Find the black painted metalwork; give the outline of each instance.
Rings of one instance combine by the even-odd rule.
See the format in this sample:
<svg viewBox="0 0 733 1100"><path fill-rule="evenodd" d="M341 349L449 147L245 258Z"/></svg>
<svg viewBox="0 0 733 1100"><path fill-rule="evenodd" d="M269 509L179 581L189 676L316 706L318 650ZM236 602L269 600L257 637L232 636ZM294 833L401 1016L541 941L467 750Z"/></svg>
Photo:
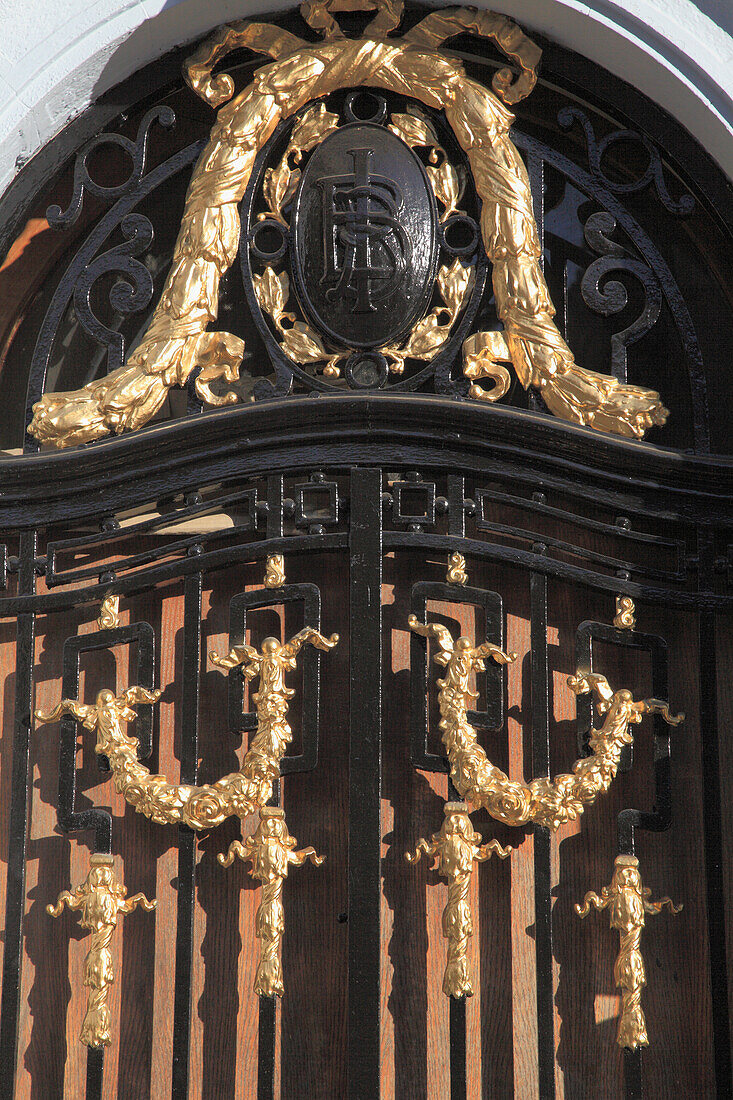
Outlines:
<svg viewBox="0 0 733 1100"><path fill-rule="evenodd" d="M381 597L382 569L382 476L380 468L353 469L351 479L350 590L350 728L349 751L348 969L348 1098L354 1100L379 1095L380 1066L381 882L381 804L382 620Z"/></svg>
<svg viewBox="0 0 733 1100"><path fill-rule="evenodd" d="M177 922L174 995L172 1100L186 1100L189 1094L190 1067L191 991L193 956L193 927L196 887L196 839L194 830L181 823L178 827L178 843ZM199 681L201 658L201 621L202 573L200 569L186 578L184 592L182 689L183 695L180 761L181 783L197 783L198 767Z"/></svg>

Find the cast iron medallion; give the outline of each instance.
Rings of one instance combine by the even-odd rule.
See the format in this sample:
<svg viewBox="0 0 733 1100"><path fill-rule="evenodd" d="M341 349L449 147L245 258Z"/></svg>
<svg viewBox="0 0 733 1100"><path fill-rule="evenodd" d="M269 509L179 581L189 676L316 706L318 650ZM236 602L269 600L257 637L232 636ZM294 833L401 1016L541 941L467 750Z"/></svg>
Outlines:
<svg viewBox="0 0 733 1100"><path fill-rule="evenodd" d="M436 216L435 201L423 166L409 147L387 128L370 124L351 124L333 131L314 152L304 171L295 203L291 227L294 236L293 275L303 308L324 332L350 347L371 348L402 336L425 310L432 293L437 257Z"/></svg>

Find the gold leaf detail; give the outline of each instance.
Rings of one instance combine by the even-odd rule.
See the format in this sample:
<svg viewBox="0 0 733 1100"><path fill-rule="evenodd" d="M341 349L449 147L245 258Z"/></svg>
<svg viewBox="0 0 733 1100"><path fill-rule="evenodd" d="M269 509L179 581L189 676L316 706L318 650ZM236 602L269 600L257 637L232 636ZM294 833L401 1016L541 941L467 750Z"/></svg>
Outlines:
<svg viewBox="0 0 733 1100"><path fill-rule="evenodd" d="M453 321L461 307L471 279L471 270L463 265L457 258L450 267L444 265L439 271L437 281L439 292L451 312Z"/></svg>
<svg viewBox="0 0 733 1100"><path fill-rule="evenodd" d="M300 162L302 154L309 151L322 141L327 134L338 126L339 116L326 110L325 104L321 102L306 111L296 124L293 131L290 142L290 149L293 153L296 163Z"/></svg>
<svg viewBox="0 0 733 1100"><path fill-rule="evenodd" d="M276 323L282 315L289 296L289 279L286 271L278 274L268 265L262 275L254 275L252 280L258 302L263 310L272 316Z"/></svg>
<svg viewBox="0 0 733 1100"><path fill-rule="evenodd" d="M444 159L439 168L427 166L426 170L436 197L445 208L440 220L444 221L452 214L456 212L456 204L458 200L459 188L458 176L456 170L448 160Z"/></svg>
<svg viewBox="0 0 733 1100"><path fill-rule="evenodd" d="M293 198L300 179L300 172L298 168L291 169L285 158L281 163L275 168L269 168L265 173L263 188L263 194L268 205L270 215L285 224L285 220L282 214L282 208Z"/></svg>
<svg viewBox="0 0 733 1100"><path fill-rule="evenodd" d="M392 114L388 129L410 146L431 146L437 143L436 135L430 126L423 120L411 114L403 113Z"/></svg>
<svg viewBox="0 0 733 1100"><path fill-rule="evenodd" d="M295 321L291 327L283 329L283 346L286 353L298 363L316 362L328 358L326 351L320 339L313 329L302 321Z"/></svg>

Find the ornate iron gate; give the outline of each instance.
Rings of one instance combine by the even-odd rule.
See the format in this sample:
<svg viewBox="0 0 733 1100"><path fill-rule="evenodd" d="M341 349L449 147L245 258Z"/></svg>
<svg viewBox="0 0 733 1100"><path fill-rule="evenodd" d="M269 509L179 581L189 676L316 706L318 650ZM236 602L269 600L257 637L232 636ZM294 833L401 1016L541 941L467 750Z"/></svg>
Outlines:
<svg viewBox="0 0 733 1100"><path fill-rule="evenodd" d="M130 92L131 112L85 145L46 191L10 196L17 225L40 211L68 234L76 253L40 282L4 345L0 395L22 423L24 453L0 458L0 615L8 669L1 775L8 851L0 1024L0 1096L138 1096L475 1100L480 1096L562 1097L609 1096L730 1095L731 1075L725 904L729 896L731 752L719 729L727 715L733 469L726 451L726 354L733 341L726 275L731 263L724 186L683 134L674 160L648 136L670 123L617 81L598 104L585 63L547 44L545 73L509 140L509 114L492 91L517 104L537 81L538 49L500 15L409 11L385 2L366 28L354 12L340 37L329 3L303 5L316 44L297 19L225 29L185 61L188 86L216 107L234 91L213 66L234 45L269 51L277 62L251 84L254 61L233 68L245 88L215 119L196 112L169 59ZM88 943L45 912L58 899L80 910ZM679 917L643 924L658 909L646 886L685 902ZM469 35L497 42L516 69L496 71ZM613 932L574 913L609 907ZM435 855L447 892L431 872L404 859ZM327 863L289 876L287 868L319 853ZM471 91L486 113L473 141ZM109 154L101 182L90 166L103 146ZM121 915L156 898L156 915ZM133 160L128 180L115 181L124 154ZM253 886L233 859L252 860Z"/></svg>

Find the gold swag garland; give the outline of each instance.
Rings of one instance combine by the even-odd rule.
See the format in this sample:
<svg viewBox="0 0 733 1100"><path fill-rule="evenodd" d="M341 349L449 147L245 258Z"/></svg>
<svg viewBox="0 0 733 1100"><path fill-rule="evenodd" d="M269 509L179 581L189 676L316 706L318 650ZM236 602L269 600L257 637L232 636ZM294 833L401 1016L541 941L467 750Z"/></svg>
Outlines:
<svg viewBox="0 0 733 1100"><path fill-rule="evenodd" d="M437 679L440 726L451 769L452 781L462 797L475 808L483 806L492 817L513 826L535 823L554 830L583 813L585 806L594 802L598 794L608 789L617 772L622 748L634 740L629 727L640 722L645 714L660 714L670 725L678 725L685 715L671 716L668 703L655 699L635 701L627 689L612 691L605 677L595 673L568 677L568 684L576 695L594 692L598 712L606 716L602 728L592 730L589 745L592 754L575 762L571 774L561 774L553 779L539 778L528 783L514 781L492 764L478 742L475 729L468 721L467 708L476 695L469 685L472 674L485 669L484 660L488 656L500 664L513 663L517 654L505 652L489 641L475 648L467 637L460 637L455 641L447 628L437 623L421 624L413 614L408 621L411 630L427 638L434 638L439 646L434 660L446 668L445 677Z"/></svg>
<svg viewBox="0 0 733 1100"><path fill-rule="evenodd" d="M492 83L506 103L517 102L534 87L540 52L508 18L494 13L456 8L430 14L398 40L386 37L401 21L403 5L397 0L307 0L300 10L311 26L324 34L324 41L313 44L273 25L240 22L221 29L191 57L185 75L191 87L211 106L220 108L208 142L193 172L170 273L146 333L123 367L75 392L48 394L36 403L29 431L44 443L65 447L142 426L160 409L171 385L184 385L194 368L202 367L195 386L200 397L217 406L237 401L235 393L216 394L210 387L215 380L236 381L244 349L243 340L229 333L205 331L217 319L219 282L236 257L240 236L239 208L257 155L278 124L310 103L344 87L370 86L409 96L442 111L468 158L481 204L481 234L491 264L497 309L506 331L474 334L465 356L466 374L474 380L471 396L492 400L506 387L507 373L501 362L511 362L524 388L537 387L552 413L575 423L640 438L650 426L663 424L668 414L655 391L627 385L579 367L552 320L554 310L540 266L540 249L526 168L508 133L514 117L491 90L468 78L460 61L437 52L440 45L454 34L469 32L492 40L522 68L513 84L510 69L499 70ZM232 77L212 74L214 63L240 46L274 58L235 99ZM361 39L346 39L330 12L374 9L379 8ZM495 389L487 393L476 382L485 376L494 379Z"/></svg>

